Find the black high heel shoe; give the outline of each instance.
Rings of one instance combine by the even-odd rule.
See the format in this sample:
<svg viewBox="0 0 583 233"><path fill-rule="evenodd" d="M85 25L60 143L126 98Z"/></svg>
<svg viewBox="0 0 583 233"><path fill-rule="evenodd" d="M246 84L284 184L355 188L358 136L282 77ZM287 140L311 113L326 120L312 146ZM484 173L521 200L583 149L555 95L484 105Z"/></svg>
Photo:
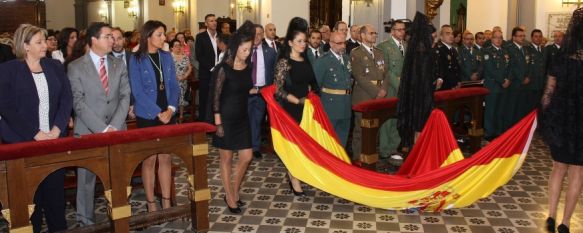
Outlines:
<svg viewBox="0 0 583 233"><path fill-rule="evenodd" d="M238 207L242 207L246 205L246 203L242 201L240 200L241 199L237 200L237 205Z"/></svg>
<svg viewBox="0 0 583 233"><path fill-rule="evenodd" d="M555 229L556 223L554 218L548 217L546 220L546 229L548 233L555 233Z"/></svg>
<svg viewBox="0 0 583 233"><path fill-rule="evenodd" d="M297 196L304 197L308 195L306 193L302 191L303 192L298 192L294 190L296 189L294 189L292 184L290 180L289 183L289 185L291 190L295 196Z"/></svg>
<svg viewBox="0 0 583 233"><path fill-rule="evenodd" d="M570 233L570 232L569 228L565 225L564 224L560 224L557 229L558 231L558 233Z"/></svg>
<svg viewBox="0 0 583 233"><path fill-rule="evenodd" d="M239 206L238 206L234 208L230 207L227 201L226 197L225 195L224 200L230 212L236 214L241 213L241 210Z"/></svg>

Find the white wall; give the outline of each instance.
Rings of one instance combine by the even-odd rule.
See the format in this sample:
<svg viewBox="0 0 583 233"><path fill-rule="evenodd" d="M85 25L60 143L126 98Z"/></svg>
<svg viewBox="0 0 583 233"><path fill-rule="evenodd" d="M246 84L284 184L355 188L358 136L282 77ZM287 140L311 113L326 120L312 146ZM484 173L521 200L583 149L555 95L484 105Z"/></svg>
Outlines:
<svg viewBox="0 0 583 233"><path fill-rule="evenodd" d="M109 22L104 18L103 18L99 15L99 11L101 10L107 12L107 8L106 3L102 1L97 1L99 2L88 2L87 5L87 17L88 27L91 23L96 22Z"/></svg>
<svg viewBox="0 0 583 233"><path fill-rule="evenodd" d="M230 0L198 0L196 8L197 12L197 20L199 20L195 23L202 22L204 22L204 19L205 15L210 14L210 13L215 14L217 18L220 17L229 17L230 15Z"/></svg>
<svg viewBox="0 0 583 233"><path fill-rule="evenodd" d="M74 0L45 0L46 12L47 25L47 29L60 30L65 27L75 27L75 17Z"/></svg>
<svg viewBox="0 0 583 233"><path fill-rule="evenodd" d="M277 31L277 35L284 38L290 20L294 17L301 17L309 21L309 0L272 0L272 18L271 22L275 24Z"/></svg>
<svg viewBox="0 0 583 233"><path fill-rule="evenodd" d="M120 27L122 30L127 31L131 31L135 29L134 22L133 18L128 17L128 12L126 8L124 8L124 2L120 1L115 1L113 2L112 3L112 26L116 27Z"/></svg>
<svg viewBox="0 0 583 233"><path fill-rule="evenodd" d="M160 7L158 0L144 0L144 22L151 20L157 20L163 22L166 26L168 31L170 31L177 26L175 18L172 7L172 0L166 0L165 5Z"/></svg>
<svg viewBox="0 0 583 233"><path fill-rule="evenodd" d="M505 31L507 23L508 15L508 0L491 0L487 1L479 0L468 0L467 13L467 30L474 32L487 30L491 30L495 26L501 26L503 31ZM504 38L507 38L505 34Z"/></svg>
<svg viewBox="0 0 583 233"><path fill-rule="evenodd" d="M548 13L568 13L572 14L572 12L576 9L576 5L567 5L563 6L560 0L536 0L535 24L536 28L543 30L543 35L547 36L553 32L548 32Z"/></svg>
<svg viewBox="0 0 583 233"><path fill-rule="evenodd" d="M273 18L272 9L272 0L259 0L260 9L259 10L259 15L260 13L259 20L258 24L259 23L263 25L268 24L266 23L271 23ZM282 32L278 30L277 31L278 34Z"/></svg>

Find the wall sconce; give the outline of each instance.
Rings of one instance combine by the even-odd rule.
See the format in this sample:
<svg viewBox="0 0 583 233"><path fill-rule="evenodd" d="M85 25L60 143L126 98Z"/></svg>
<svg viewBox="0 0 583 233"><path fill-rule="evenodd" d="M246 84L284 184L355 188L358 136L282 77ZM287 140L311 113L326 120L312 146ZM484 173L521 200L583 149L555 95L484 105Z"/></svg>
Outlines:
<svg viewBox="0 0 583 233"><path fill-rule="evenodd" d="M253 10L252 2L251 0L247 0L245 4L242 0L240 0L237 4L238 9L241 11L246 10L251 13Z"/></svg>
<svg viewBox="0 0 583 233"><path fill-rule="evenodd" d="M582 6L580 5L583 5L583 1L581 0L562 0L562 5L577 5L578 8Z"/></svg>
<svg viewBox="0 0 583 233"><path fill-rule="evenodd" d="M172 4L173 12L176 14L184 14L186 10L186 5L185 1L181 0L174 0L174 2Z"/></svg>
<svg viewBox="0 0 583 233"><path fill-rule="evenodd" d="M133 0L129 3L128 3L129 5L127 9L128 13L128 16L133 19L136 19L138 17L139 11L139 7L137 6L137 2L134 0Z"/></svg>
<svg viewBox="0 0 583 233"><path fill-rule="evenodd" d="M107 22L108 20L108 9L103 7L99 9L98 14L103 22Z"/></svg>

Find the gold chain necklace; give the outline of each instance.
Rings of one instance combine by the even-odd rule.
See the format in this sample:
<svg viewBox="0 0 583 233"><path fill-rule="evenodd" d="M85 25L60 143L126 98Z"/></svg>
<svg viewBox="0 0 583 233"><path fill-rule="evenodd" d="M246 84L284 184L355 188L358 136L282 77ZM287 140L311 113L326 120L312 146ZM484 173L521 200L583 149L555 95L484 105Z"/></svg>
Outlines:
<svg viewBox="0 0 583 233"><path fill-rule="evenodd" d="M165 86L164 87L163 76L163 72L161 68L161 59L159 55L158 58L160 64L159 65L155 63L149 53L148 56L150 60L155 67L159 72L160 76L160 82L159 89L160 91L164 90Z"/></svg>

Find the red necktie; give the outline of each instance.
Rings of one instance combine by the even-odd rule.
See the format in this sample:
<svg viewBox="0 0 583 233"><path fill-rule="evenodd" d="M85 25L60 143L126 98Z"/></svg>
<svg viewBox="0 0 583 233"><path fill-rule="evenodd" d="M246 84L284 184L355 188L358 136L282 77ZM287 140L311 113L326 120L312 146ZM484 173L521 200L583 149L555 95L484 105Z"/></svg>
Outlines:
<svg viewBox="0 0 583 233"><path fill-rule="evenodd" d="M277 51L276 45L274 41L272 41L272 48L276 50Z"/></svg>
<svg viewBox="0 0 583 233"><path fill-rule="evenodd" d="M99 72L100 80L105 91L105 92L107 96L109 91L108 82L108 78L105 66L105 58L103 57L101 58L100 59Z"/></svg>
<svg viewBox="0 0 583 233"><path fill-rule="evenodd" d="M254 87L256 85L257 67L257 48L255 48L253 49L252 60L252 65L253 63L252 72L252 77Z"/></svg>

